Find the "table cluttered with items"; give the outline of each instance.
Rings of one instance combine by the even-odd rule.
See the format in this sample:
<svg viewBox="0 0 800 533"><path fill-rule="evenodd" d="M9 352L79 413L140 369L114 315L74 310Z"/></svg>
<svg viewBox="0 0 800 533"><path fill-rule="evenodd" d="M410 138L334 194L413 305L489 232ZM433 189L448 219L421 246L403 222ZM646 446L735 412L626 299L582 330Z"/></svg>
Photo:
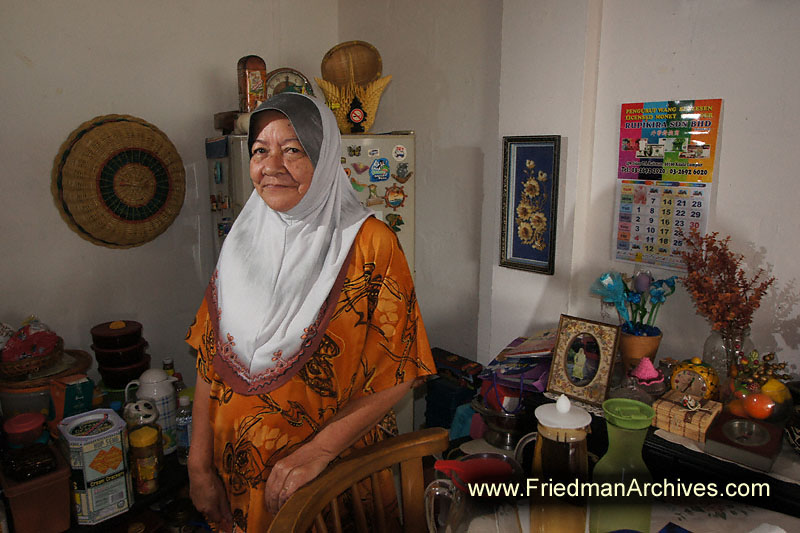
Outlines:
<svg viewBox="0 0 800 533"><path fill-rule="evenodd" d="M440 377L429 385L426 421L447 418L436 398L441 390L459 391L448 396L464 400L450 412L451 448L442 460L465 462L472 467L453 471L451 462L437 468L439 478L455 480L455 493L466 475L474 487L519 488L514 496L493 494L491 512L468 515L475 524L469 531L481 531L502 526L511 531L548 531L547 525L578 531L754 531L791 531L800 529L800 446L797 439L799 394L797 383L788 381L775 354L760 354L753 349L737 361L737 378L724 385L730 394L723 394L720 377L698 357L679 358L646 356L622 358L616 326L562 314L558 325L512 341L486 367L447 351L434 350ZM490 467L488 460L510 462L511 468ZM437 517L439 528L446 526L448 518ZM486 501L487 494L465 498Z"/></svg>
<svg viewBox="0 0 800 533"><path fill-rule="evenodd" d="M134 321L110 321L91 327L94 357L85 351L65 348L61 336L32 316L16 329L4 324L0 333L2 356L0 364L0 405L2 409L2 464L0 482L3 491L2 520L17 533L75 531L152 531L174 526L188 532L203 526L188 497L188 476L185 465L188 451L193 388L186 387L170 358L165 358L157 365L152 365L141 323ZM95 359L102 379L97 384L86 374Z"/></svg>

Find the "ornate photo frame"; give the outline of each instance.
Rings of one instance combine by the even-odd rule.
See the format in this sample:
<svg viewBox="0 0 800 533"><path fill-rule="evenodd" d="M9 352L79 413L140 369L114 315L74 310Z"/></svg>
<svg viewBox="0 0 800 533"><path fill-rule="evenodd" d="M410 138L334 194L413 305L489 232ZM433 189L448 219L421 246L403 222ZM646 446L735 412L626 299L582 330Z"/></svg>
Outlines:
<svg viewBox="0 0 800 533"><path fill-rule="evenodd" d="M503 176L500 266L552 275L555 270L555 255L560 151L560 136L505 136L503 140Z"/></svg>
<svg viewBox="0 0 800 533"><path fill-rule="evenodd" d="M562 393L572 398L591 405L601 406L606 397L620 334L620 326L561 314L546 391L558 394Z"/></svg>

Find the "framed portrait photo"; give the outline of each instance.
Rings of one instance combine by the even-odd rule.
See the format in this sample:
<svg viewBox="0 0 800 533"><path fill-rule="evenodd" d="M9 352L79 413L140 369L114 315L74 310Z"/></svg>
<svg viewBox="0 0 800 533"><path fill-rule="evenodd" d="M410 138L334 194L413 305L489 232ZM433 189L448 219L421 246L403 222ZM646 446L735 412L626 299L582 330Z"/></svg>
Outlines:
<svg viewBox="0 0 800 533"><path fill-rule="evenodd" d="M561 393L588 404L600 406L606 398L609 382L618 345L620 326L561 314L547 386L547 392Z"/></svg>
<svg viewBox="0 0 800 533"><path fill-rule="evenodd" d="M503 136L503 176L500 266L552 275L555 270L554 260L555 254L560 146L560 136Z"/></svg>

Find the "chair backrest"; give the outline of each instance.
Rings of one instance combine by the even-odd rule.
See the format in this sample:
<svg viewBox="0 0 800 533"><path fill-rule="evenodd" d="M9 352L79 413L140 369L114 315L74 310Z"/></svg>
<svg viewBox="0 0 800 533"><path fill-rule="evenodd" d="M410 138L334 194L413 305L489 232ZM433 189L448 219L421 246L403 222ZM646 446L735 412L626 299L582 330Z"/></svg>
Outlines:
<svg viewBox="0 0 800 533"><path fill-rule="evenodd" d="M424 484L422 458L445 451L449 444L448 430L441 428L429 428L396 436L355 451L327 469L314 480L297 491L281 508L271 524L269 532L306 532L314 523L321 532L327 531L320 513L329 505L333 506L331 515L337 520L339 515L337 497L348 490L352 490L361 480L372 478L373 489L378 486L376 473L399 463L402 508L404 529L409 532L420 532L427 531L424 506ZM363 510L360 506L360 498L353 494L354 507L351 511L357 526L364 531L384 531L388 527L380 505L376 505L377 515L373 521L367 526ZM341 524L334 523L335 531L341 531ZM375 494L377 500L381 494Z"/></svg>

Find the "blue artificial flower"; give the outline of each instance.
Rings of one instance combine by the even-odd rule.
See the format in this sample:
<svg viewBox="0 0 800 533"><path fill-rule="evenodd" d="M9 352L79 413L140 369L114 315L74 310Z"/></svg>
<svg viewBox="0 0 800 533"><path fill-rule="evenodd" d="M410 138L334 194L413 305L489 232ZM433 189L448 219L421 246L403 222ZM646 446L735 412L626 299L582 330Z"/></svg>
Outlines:
<svg viewBox="0 0 800 533"><path fill-rule="evenodd" d="M663 289L653 286L650 290L650 299L653 304L657 304L662 303L666 300L666 297Z"/></svg>
<svg viewBox="0 0 800 533"><path fill-rule="evenodd" d="M629 314L625 306L626 294L626 287L621 275L617 272L606 272L597 279L592 285L590 290L601 297L604 302L613 304L622 319L626 322L630 321Z"/></svg>
<svg viewBox="0 0 800 533"><path fill-rule="evenodd" d="M641 294L637 292L632 292L627 295L627 301L634 304L639 304L641 301Z"/></svg>

